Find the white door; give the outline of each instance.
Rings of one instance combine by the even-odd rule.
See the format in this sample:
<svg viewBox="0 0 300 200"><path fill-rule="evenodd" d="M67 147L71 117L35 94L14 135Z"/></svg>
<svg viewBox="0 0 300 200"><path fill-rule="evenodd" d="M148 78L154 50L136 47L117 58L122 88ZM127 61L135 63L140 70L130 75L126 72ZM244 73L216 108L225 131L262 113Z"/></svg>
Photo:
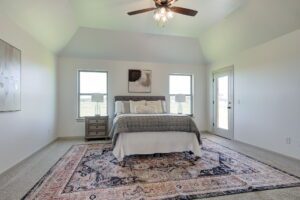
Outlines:
<svg viewBox="0 0 300 200"><path fill-rule="evenodd" d="M213 104L214 114L213 125L213 129L214 133L218 135L230 139L234 138L233 122L234 114L233 89L234 91L234 78L233 67L229 67L213 72L213 85L214 91Z"/></svg>

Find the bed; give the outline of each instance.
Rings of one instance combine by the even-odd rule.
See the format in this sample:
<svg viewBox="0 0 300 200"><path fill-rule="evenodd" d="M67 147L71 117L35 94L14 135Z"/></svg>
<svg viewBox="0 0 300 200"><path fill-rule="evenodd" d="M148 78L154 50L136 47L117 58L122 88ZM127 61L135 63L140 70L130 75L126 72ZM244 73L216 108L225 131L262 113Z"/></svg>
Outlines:
<svg viewBox="0 0 300 200"><path fill-rule="evenodd" d="M115 96L115 115L110 133L110 137L112 138L113 148L113 153L118 161L122 161L126 156L137 155L142 155L162 153L183 152L188 151L193 153L197 157L201 157L201 143L200 134L192 118L186 115L176 115L167 113L166 105L164 96ZM136 111L142 107L142 112L133 112L132 105L139 104L141 105L136 106ZM160 103L161 105L161 110L157 109ZM154 108L156 109L155 112L152 112ZM150 107L151 108L150 112L148 112Z"/></svg>

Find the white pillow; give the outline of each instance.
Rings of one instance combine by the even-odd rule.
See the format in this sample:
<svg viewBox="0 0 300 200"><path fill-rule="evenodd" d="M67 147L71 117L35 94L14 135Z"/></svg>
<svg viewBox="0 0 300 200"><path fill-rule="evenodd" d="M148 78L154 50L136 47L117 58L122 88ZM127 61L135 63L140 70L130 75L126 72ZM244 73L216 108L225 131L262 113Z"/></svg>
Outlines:
<svg viewBox="0 0 300 200"><path fill-rule="evenodd" d="M135 110L137 114L157 114L157 110L156 110L155 106L148 106L142 105L138 105L137 107L136 105L136 110Z"/></svg>
<svg viewBox="0 0 300 200"><path fill-rule="evenodd" d="M156 101L146 101L146 105L148 106L152 106L155 107L156 113L158 114L162 114L163 112L163 110L162 101L160 100Z"/></svg>
<svg viewBox="0 0 300 200"><path fill-rule="evenodd" d="M146 101L144 100L140 101L130 101L130 113L138 113L136 111L136 107L139 106L145 106L146 105Z"/></svg>
<svg viewBox="0 0 300 200"><path fill-rule="evenodd" d="M123 105L123 113L125 114L129 114L130 112L130 102L128 101L122 101Z"/></svg>
<svg viewBox="0 0 300 200"><path fill-rule="evenodd" d="M166 101L162 101L162 103L163 113L167 113L167 106Z"/></svg>
<svg viewBox="0 0 300 200"><path fill-rule="evenodd" d="M115 104L115 114L118 115L125 113L124 112L124 105L122 101L116 101Z"/></svg>

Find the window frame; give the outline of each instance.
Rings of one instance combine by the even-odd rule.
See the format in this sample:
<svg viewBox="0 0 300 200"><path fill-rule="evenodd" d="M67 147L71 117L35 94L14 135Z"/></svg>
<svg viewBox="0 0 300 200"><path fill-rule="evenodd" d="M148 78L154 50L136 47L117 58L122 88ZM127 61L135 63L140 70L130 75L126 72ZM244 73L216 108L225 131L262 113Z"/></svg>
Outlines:
<svg viewBox="0 0 300 200"><path fill-rule="evenodd" d="M79 120L83 120L86 118L80 116L80 99L81 95L90 95L97 94L95 93L81 93L80 88L80 73L83 72L101 73L106 73L106 91L107 93L97 93L98 94L102 94L107 96L107 100L106 104L107 108L107 117L108 115L108 99L109 99L108 95L108 71L96 70L77 70L77 119Z"/></svg>
<svg viewBox="0 0 300 200"><path fill-rule="evenodd" d="M183 94L183 95L192 97L191 98L191 106L190 104L191 113L187 115L192 116L194 115L194 75L192 74L176 73L172 73L174 74L169 74L168 82L169 88L168 92L169 98L169 109L171 106L171 98L172 96L176 96L178 94L171 94L170 91L170 77L173 76L189 76L190 78L190 94ZM171 114L171 111L170 112Z"/></svg>

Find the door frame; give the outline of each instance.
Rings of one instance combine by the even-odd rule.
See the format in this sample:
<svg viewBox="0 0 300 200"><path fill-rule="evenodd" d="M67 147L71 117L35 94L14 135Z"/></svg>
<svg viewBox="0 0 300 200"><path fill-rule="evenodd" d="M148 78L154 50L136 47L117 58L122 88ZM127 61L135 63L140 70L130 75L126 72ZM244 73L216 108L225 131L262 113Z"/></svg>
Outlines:
<svg viewBox="0 0 300 200"><path fill-rule="evenodd" d="M229 78L229 97L230 95L232 100L231 105L231 111L229 114L229 137L225 137L227 138L233 140L234 140L234 105L235 107L234 100L234 65L230 65L230 66L215 70L212 73L212 92L213 90L212 99L212 112L213 110L212 126L213 134L215 134L219 136L224 137L216 132L221 129L218 129L216 125L217 111L216 107L217 105L216 89L217 89L215 78L216 75L219 74L226 73L230 73L230 76L233 78Z"/></svg>

